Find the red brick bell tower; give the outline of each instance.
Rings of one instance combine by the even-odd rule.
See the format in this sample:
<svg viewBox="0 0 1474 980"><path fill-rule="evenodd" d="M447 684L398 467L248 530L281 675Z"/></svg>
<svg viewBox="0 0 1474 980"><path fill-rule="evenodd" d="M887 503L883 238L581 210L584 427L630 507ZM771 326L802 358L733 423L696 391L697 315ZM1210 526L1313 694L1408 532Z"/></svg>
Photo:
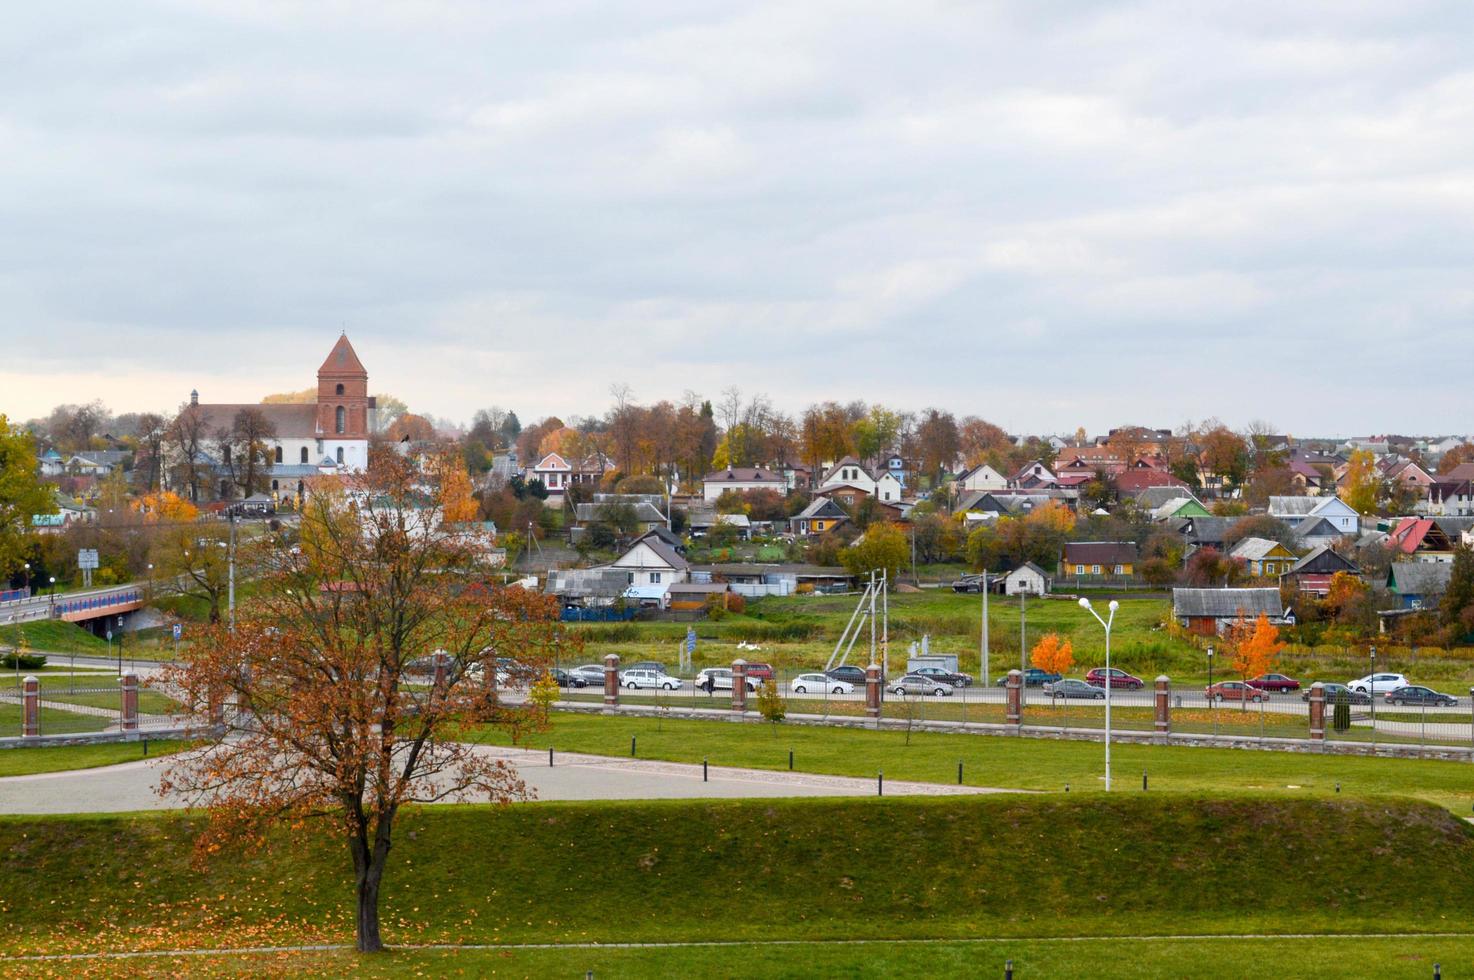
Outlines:
<svg viewBox="0 0 1474 980"><path fill-rule="evenodd" d="M318 405L317 428L320 439L368 439L368 410L372 402L367 393L367 373L344 332L318 371Z"/></svg>

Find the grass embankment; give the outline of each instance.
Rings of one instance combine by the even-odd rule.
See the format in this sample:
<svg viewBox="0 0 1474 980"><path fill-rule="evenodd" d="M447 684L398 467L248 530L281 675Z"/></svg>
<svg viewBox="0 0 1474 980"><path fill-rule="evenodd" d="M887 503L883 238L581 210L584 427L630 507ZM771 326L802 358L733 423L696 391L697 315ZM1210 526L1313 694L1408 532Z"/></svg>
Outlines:
<svg viewBox="0 0 1474 980"><path fill-rule="evenodd" d="M74 623L60 620L38 620L33 622L0 626L0 647L10 648L16 646L23 635L25 640L32 650L42 653L58 652L97 655L106 655L110 648L106 640L96 636Z"/></svg>
<svg viewBox="0 0 1474 980"><path fill-rule="evenodd" d="M958 760L964 763L964 781L971 785L1051 791L1095 791L1103 788L1103 745L1096 742L913 732L908 746L905 732L621 717L556 713L551 731L524 737L525 746L628 757L632 735L641 758L765 769L787 769L789 748L795 750L795 768L808 772L874 778L879 770L889 779L955 783ZM1113 744L1112 752L1114 788L1139 791L1142 771L1148 772L1151 792L1198 793L1271 793L1291 799L1325 795L1367 795L1393 794L1424 799L1466 816L1474 803L1474 766L1457 762L1166 746ZM506 734L493 731L482 736L489 742L504 742Z"/></svg>
<svg viewBox="0 0 1474 980"><path fill-rule="evenodd" d="M426 808L406 815L393 852L383 911L388 941L461 943L1020 938L1090 935L1459 931L1474 893L1474 829L1436 806L1392 799L1290 800L1139 795L874 800L681 801ZM190 863L198 817L151 815L0 819L10 859L0 864L0 948L10 953L200 947L345 940L351 931L350 872L342 842L324 835L277 841L263 853L219 855L201 870ZM820 963L808 956L794 961L806 973Z"/></svg>
<svg viewBox="0 0 1474 980"><path fill-rule="evenodd" d="M988 978L1003 976L1005 962L1012 960L1018 977L1089 977L1093 980L1148 980L1189 976L1257 980L1271 974L1279 980L1324 980L1328 977L1374 977L1380 980L1428 980L1434 963L1442 963L1445 976L1474 959L1474 939L1447 937L1340 937L1283 939L1122 939L1043 941L993 940L970 942L924 941L815 946L761 945L611 949L398 950L369 958L346 951L198 956L105 962L109 976L158 976L162 971L193 976L294 975L385 977L431 976L580 977L590 970L602 980L675 976L690 978L839 976L883 980L904 976ZM23 972L32 976L75 976L84 963L25 963Z"/></svg>
<svg viewBox="0 0 1474 980"><path fill-rule="evenodd" d="M94 768L173 754L189 747L192 743L181 740L152 740L147 742L107 743L103 744L10 749L0 753L0 777Z"/></svg>

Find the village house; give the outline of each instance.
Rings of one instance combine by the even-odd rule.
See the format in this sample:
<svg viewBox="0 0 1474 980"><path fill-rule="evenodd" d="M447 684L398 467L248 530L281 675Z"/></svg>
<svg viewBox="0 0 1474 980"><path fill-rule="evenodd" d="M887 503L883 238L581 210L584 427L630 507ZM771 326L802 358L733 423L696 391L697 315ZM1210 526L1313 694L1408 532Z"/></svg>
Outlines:
<svg viewBox="0 0 1474 980"><path fill-rule="evenodd" d="M1323 598L1328 594L1331 580L1337 573L1360 575L1360 568L1356 563L1326 546L1320 546L1296 562L1282 576L1282 580L1291 583L1296 591Z"/></svg>
<svg viewBox="0 0 1474 980"><path fill-rule="evenodd" d="M1273 577L1284 573L1298 560L1298 556L1277 541L1256 537L1247 537L1236 543L1229 553L1229 558L1243 565L1248 575L1252 577Z"/></svg>
<svg viewBox="0 0 1474 980"><path fill-rule="evenodd" d="M1219 635L1240 621L1251 624L1262 614L1276 625L1293 622L1293 614L1283 608L1279 588L1240 588L1224 589L1202 588L1173 588L1173 615L1179 624L1191 632L1206 636Z"/></svg>
<svg viewBox="0 0 1474 980"><path fill-rule="evenodd" d="M1137 545L1132 542L1067 542L1063 549L1060 562L1060 575L1078 578L1091 577L1124 577L1134 575L1138 556Z"/></svg>
<svg viewBox="0 0 1474 980"><path fill-rule="evenodd" d="M1360 515L1337 496L1306 497L1286 496L1269 496L1268 515L1294 528L1306 521L1317 517L1326 518L1342 535L1353 535L1359 533Z"/></svg>
<svg viewBox="0 0 1474 980"><path fill-rule="evenodd" d="M781 495L786 495L788 486L786 479L775 471L763 468L730 467L706 475L703 479L703 499L707 502L714 502L726 491L744 492L755 490L771 490Z"/></svg>
<svg viewBox="0 0 1474 980"><path fill-rule="evenodd" d="M1406 610L1428 610L1436 608L1451 579L1452 565L1444 563L1396 561L1390 566L1386 583L1388 590L1397 598L1400 608Z"/></svg>
<svg viewBox="0 0 1474 980"><path fill-rule="evenodd" d="M1048 588L1048 577L1042 569L1032 562L1026 562L1008 573L1003 580L1003 594L1008 595L1044 595Z"/></svg>
<svg viewBox="0 0 1474 980"><path fill-rule="evenodd" d="M848 520L849 516L835 501L826 496L818 496L807 505L802 512L789 519L790 532L799 536L808 536L820 534L833 530Z"/></svg>

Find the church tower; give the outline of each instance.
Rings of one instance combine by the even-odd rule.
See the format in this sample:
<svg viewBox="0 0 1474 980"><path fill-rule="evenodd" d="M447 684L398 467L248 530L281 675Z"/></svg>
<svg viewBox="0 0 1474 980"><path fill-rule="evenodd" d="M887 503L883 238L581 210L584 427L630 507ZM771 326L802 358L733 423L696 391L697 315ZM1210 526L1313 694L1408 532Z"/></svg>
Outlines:
<svg viewBox="0 0 1474 980"><path fill-rule="evenodd" d="M344 332L318 371L317 430L319 439L340 440L366 440L369 435L369 410L374 402L367 393L367 373Z"/></svg>

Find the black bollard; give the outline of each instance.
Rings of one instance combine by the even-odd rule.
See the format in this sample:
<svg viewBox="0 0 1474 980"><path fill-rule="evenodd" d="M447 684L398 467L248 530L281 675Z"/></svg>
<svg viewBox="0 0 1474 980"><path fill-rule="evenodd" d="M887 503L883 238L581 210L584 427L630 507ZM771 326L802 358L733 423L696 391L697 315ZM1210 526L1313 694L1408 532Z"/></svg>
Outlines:
<svg viewBox="0 0 1474 980"><path fill-rule="evenodd" d="M788 753L788 768L791 772L794 768L794 753L791 748Z"/></svg>
<svg viewBox="0 0 1474 980"><path fill-rule="evenodd" d="M1434 970L1433 974L1434 980L1441 980L1441 968L1440 964L1436 963L1434 965Z"/></svg>
<svg viewBox="0 0 1474 980"><path fill-rule="evenodd" d="M959 759L957 774L957 781L958 785L963 785L963 762Z"/></svg>
<svg viewBox="0 0 1474 980"><path fill-rule="evenodd" d="M1148 775L1146 770L1144 769L1142 779L1142 787L1143 791L1148 791Z"/></svg>
<svg viewBox="0 0 1474 980"><path fill-rule="evenodd" d="M1070 785L1066 782L1064 789L1065 792L1068 793L1070 792Z"/></svg>
<svg viewBox="0 0 1474 980"><path fill-rule="evenodd" d="M1013 976L1013 963L1011 959L1006 961L1004 974L1005 980L1012 980Z"/></svg>
<svg viewBox="0 0 1474 980"><path fill-rule="evenodd" d="M707 759L703 758L703 782L708 782L708 764Z"/></svg>
<svg viewBox="0 0 1474 980"><path fill-rule="evenodd" d="M877 777L877 796L883 796L883 771L879 771Z"/></svg>
<svg viewBox="0 0 1474 980"><path fill-rule="evenodd" d="M142 742L143 754L146 757L148 754L148 741L145 737Z"/></svg>
<svg viewBox="0 0 1474 980"><path fill-rule="evenodd" d="M631 736L631 746L630 753L633 758L636 754L636 736Z"/></svg>
<svg viewBox="0 0 1474 980"><path fill-rule="evenodd" d="M549 767L554 767L554 748L550 746L548 752L548 763Z"/></svg>
<svg viewBox="0 0 1474 980"><path fill-rule="evenodd" d="M1336 782L1335 787L1335 792L1339 794L1341 790L1341 786L1339 782Z"/></svg>

